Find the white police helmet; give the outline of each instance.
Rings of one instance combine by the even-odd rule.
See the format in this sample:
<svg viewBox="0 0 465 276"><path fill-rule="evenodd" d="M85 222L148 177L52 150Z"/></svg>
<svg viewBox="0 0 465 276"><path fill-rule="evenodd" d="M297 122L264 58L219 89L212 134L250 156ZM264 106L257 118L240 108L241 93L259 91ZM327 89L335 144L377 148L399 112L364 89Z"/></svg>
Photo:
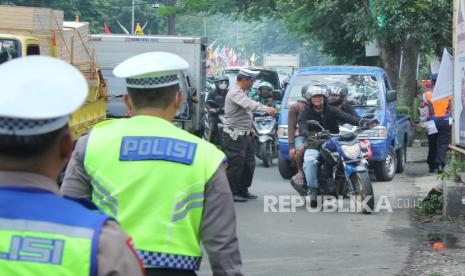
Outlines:
<svg viewBox="0 0 465 276"><path fill-rule="evenodd" d="M83 75L73 66L61 60L45 56L32 56L15 59L0 65L0 82L2 86L0 100L0 134L22 136L40 135L54 131L66 125L69 119L69 115L79 108L84 102L88 93L88 84Z"/></svg>

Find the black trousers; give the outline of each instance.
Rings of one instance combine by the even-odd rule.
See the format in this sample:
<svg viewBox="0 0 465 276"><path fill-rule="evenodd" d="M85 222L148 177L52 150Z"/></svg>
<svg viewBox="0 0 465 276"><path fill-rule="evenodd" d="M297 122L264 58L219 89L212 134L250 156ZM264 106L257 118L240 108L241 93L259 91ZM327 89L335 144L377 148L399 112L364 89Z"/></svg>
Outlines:
<svg viewBox="0 0 465 276"><path fill-rule="evenodd" d="M435 122L439 133L428 135L428 148L429 146L428 153L427 162L430 168L430 169L435 168L439 166L445 166L446 161L447 157L448 147L451 141L451 127L449 124L448 120L440 120Z"/></svg>
<svg viewBox="0 0 465 276"><path fill-rule="evenodd" d="M188 270L169 269L155 268L147 268L145 269L146 273L146 276L194 276L198 275L194 272L196 271Z"/></svg>
<svg viewBox="0 0 465 276"><path fill-rule="evenodd" d="M428 141L428 151L427 162L430 169L430 170L436 168L437 168L437 166L435 162L437 154L437 141L438 133L434 133L436 134L427 135Z"/></svg>
<svg viewBox="0 0 465 276"><path fill-rule="evenodd" d="M436 145L437 147L437 151L436 155L435 162L438 165L444 166L446 162L447 157L448 147L451 141L451 127L448 120L440 120L436 122L436 126L438 130L437 137Z"/></svg>
<svg viewBox="0 0 465 276"><path fill-rule="evenodd" d="M223 132L222 136L223 140L223 148L228 160L227 173L227 177L229 181L232 193L235 195L245 195L252 183L255 166L255 151L252 140L252 137L248 135L239 136L237 140L233 140L228 133Z"/></svg>

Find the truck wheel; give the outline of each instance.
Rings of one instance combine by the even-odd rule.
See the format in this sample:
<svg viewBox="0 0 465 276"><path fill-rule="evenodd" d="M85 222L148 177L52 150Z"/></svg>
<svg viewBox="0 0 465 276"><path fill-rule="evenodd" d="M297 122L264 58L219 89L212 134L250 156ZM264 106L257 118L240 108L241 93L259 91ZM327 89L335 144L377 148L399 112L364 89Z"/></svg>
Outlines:
<svg viewBox="0 0 465 276"><path fill-rule="evenodd" d="M401 148L396 151L397 162L396 173L403 173L405 170L406 164L407 150L407 146L405 143Z"/></svg>
<svg viewBox="0 0 465 276"><path fill-rule="evenodd" d="M280 157L278 159L278 166L280 174L284 179L289 179L297 173L297 169L294 167L292 165L290 160L284 159Z"/></svg>
<svg viewBox="0 0 465 276"><path fill-rule="evenodd" d="M391 146L388 154L384 160L383 161L379 161L375 163L375 173L377 180L382 181L390 181L394 178L397 166L397 163L396 152L392 146Z"/></svg>

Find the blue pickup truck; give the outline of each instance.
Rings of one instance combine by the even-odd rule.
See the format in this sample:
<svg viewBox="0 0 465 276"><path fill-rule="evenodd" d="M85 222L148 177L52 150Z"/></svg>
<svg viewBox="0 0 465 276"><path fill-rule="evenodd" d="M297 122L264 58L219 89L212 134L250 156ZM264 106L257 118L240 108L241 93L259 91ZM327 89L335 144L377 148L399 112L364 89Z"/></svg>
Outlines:
<svg viewBox="0 0 465 276"><path fill-rule="evenodd" d="M341 82L347 85L349 92L347 101L354 106L358 114L362 115L369 109L375 109L375 115L380 121L378 126L370 130L365 131L358 136L370 141L373 155L370 161L370 167L379 181L389 181L393 179L396 173L401 173L405 170L407 146L412 143L413 135L410 117L396 114L396 108L397 92L392 89L390 82L384 70L377 67L353 66L319 66L302 68L293 75L284 95L279 118L278 138L279 154L279 170L282 177L288 179L296 173L295 166L289 157L288 130L288 108L299 100L304 100L301 96L301 88L305 85L311 83L317 83L329 85L336 82Z"/></svg>

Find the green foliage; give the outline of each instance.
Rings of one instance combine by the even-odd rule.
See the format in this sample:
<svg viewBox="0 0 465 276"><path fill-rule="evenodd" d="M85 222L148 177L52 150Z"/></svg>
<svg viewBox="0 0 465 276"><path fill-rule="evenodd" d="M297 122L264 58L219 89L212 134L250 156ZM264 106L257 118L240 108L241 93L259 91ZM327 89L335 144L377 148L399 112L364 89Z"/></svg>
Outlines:
<svg viewBox="0 0 465 276"><path fill-rule="evenodd" d="M346 0L321 0L317 1L297 0L186 0L161 1L160 9L152 8L151 1L136 0L136 17L142 25L147 22L146 34L166 34L166 15L177 15L180 33L193 33L204 28L191 29L188 22L199 24L196 20L184 19L178 20L184 15L214 14L227 16L230 20L218 17L211 26L220 25L225 21L252 22L256 25L255 30L268 32L268 38L251 38L243 43L242 39L251 37L243 31L253 32L254 29L235 29L243 37L225 34L226 39L235 40L239 47L249 48L251 44L260 51L298 51L309 59L312 54L320 50L325 53L332 56L334 62L340 64L369 65L380 65L379 58L365 57L364 48L365 41L378 41L381 47L385 48L386 52L398 54L405 47L414 47L424 53L440 53L443 47L451 47L452 1L446 0L364 0L360 1ZM9 3L32 6L44 6L63 9L67 20L73 20L75 15L80 15L83 21L90 21L92 32L103 32L103 21L107 21L113 32L119 32L118 20L129 29L131 10L129 0L0 0L0 3ZM288 49L279 49L282 41L295 42L300 46L290 47L288 42L284 44ZM413 87L405 87L401 92L414 94ZM286 31L292 33L291 38L281 34ZM213 32L210 41L219 37ZM386 59L398 60L398 56L391 56ZM275 21L280 21L283 25L277 27ZM391 77L398 76L387 70ZM416 42L407 45L406 40ZM270 25L267 29L262 24Z"/></svg>
<svg viewBox="0 0 465 276"><path fill-rule="evenodd" d="M227 45L239 51L243 54L242 58L248 59L254 52L257 57L257 64L261 64L264 53L299 53L302 66L329 64L333 61L320 52L320 45L315 41L306 41L294 35L287 32L283 24L274 20L265 20L261 22L252 23L241 20L234 20L226 18L222 15L215 15L205 17L206 32L210 44L216 41L215 46ZM177 28L180 35L204 36L204 16L177 16Z"/></svg>
<svg viewBox="0 0 465 276"><path fill-rule="evenodd" d="M410 108L407 106L397 106L396 112L399 114L405 115L409 115L410 113Z"/></svg>
<svg viewBox="0 0 465 276"><path fill-rule="evenodd" d="M118 20L129 32L131 28L131 1L125 0L0 0L0 4L10 4L19 6L40 7L47 7L64 11L65 20L74 22L76 14L80 16L81 21L86 21L90 22L91 33L103 33L103 22L107 22L112 32L117 33L124 33L117 23ZM160 13L157 9L152 8L151 4L147 1L137 0L135 7L135 19L143 25L148 22L145 33L149 34L151 33L155 34L164 33L166 29L166 17Z"/></svg>
<svg viewBox="0 0 465 276"><path fill-rule="evenodd" d="M421 202L420 206L415 208L415 213L418 215L440 215L442 214L443 204L443 196L441 195L434 194L426 198Z"/></svg>
<svg viewBox="0 0 465 276"><path fill-rule="evenodd" d="M462 182L462 180L458 177L458 173L464 173L465 171L465 160L456 159L449 161L449 170L445 171L439 175L439 179L443 180L448 179L453 179L455 183L456 182Z"/></svg>

